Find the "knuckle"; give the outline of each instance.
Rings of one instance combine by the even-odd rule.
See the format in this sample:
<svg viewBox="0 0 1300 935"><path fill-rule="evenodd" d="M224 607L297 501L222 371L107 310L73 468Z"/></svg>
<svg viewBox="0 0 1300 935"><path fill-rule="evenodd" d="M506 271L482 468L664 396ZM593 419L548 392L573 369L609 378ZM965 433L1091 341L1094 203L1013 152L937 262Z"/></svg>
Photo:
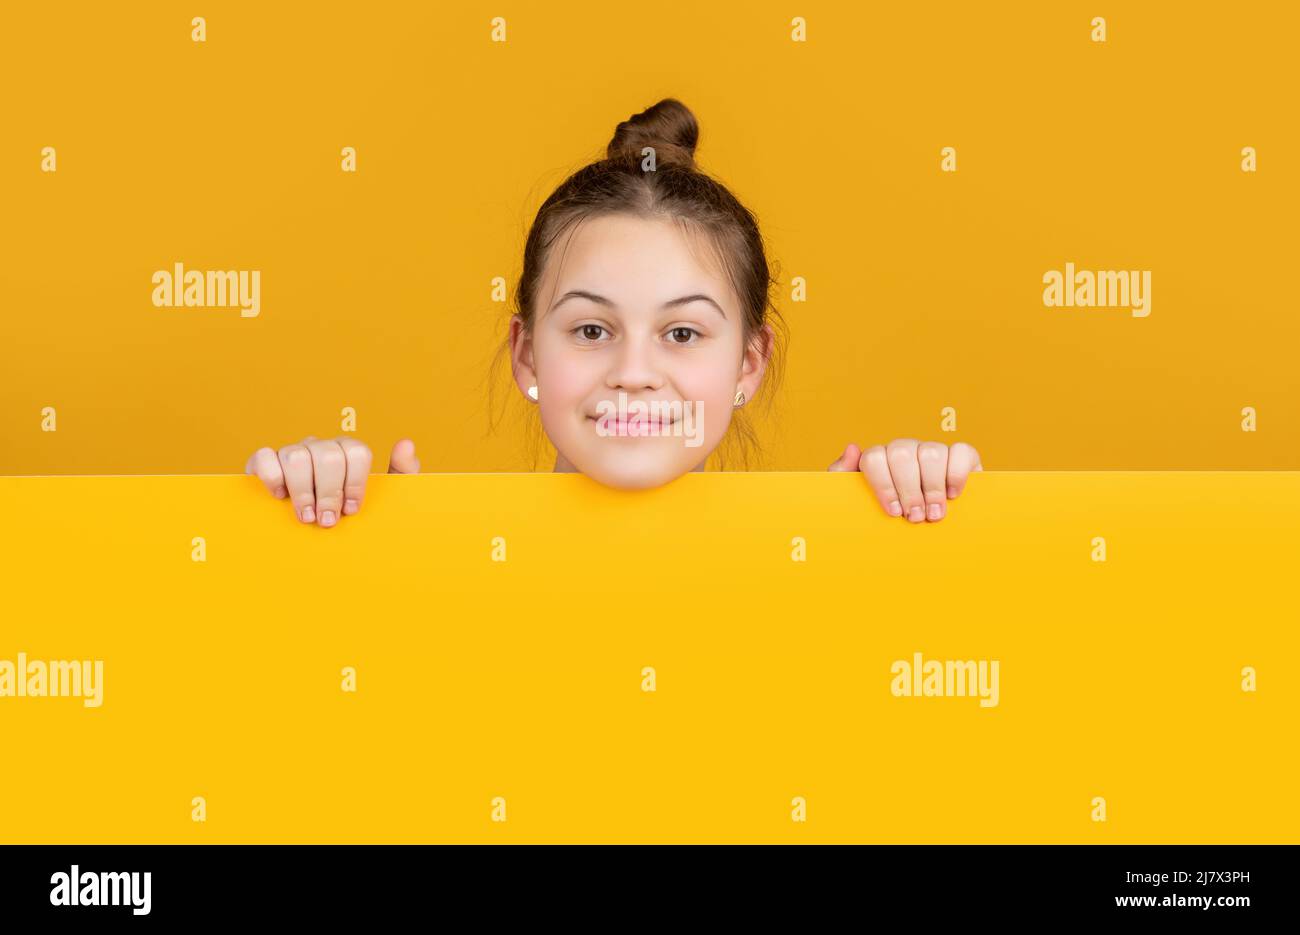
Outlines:
<svg viewBox="0 0 1300 935"><path fill-rule="evenodd" d="M905 465L907 462L916 460L912 448L903 445L895 446L891 445L887 452L887 460L890 465Z"/></svg>
<svg viewBox="0 0 1300 935"><path fill-rule="evenodd" d="M918 457L926 460L933 461L941 460L946 457L947 451L947 446L939 442L927 441L921 443L918 447Z"/></svg>
<svg viewBox="0 0 1300 935"><path fill-rule="evenodd" d="M346 460L342 448L336 445L331 445L312 450L316 464L329 468L337 468L342 466Z"/></svg>
<svg viewBox="0 0 1300 935"><path fill-rule="evenodd" d="M913 486L902 484L895 484L895 496L905 508L923 503L923 493L919 486Z"/></svg>
<svg viewBox="0 0 1300 935"><path fill-rule="evenodd" d="M864 451L859 461L859 467L871 470L877 470L886 468L887 464L887 457L885 448L880 445L876 445Z"/></svg>

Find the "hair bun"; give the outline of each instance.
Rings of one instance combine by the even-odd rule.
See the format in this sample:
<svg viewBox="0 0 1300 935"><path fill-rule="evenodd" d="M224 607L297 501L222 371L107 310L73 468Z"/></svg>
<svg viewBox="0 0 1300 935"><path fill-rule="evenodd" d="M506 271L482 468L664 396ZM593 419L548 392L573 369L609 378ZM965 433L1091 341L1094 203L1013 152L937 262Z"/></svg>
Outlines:
<svg viewBox="0 0 1300 935"><path fill-rule="evenodd" d="M677 99L665 98L656 104L620 123L607 149L607 157L612 159L630 156L640 158L642 149L647 146L655 148L657 163L676 162L694 168L694 155L699 133L698 123L690 109Z"/></svg>

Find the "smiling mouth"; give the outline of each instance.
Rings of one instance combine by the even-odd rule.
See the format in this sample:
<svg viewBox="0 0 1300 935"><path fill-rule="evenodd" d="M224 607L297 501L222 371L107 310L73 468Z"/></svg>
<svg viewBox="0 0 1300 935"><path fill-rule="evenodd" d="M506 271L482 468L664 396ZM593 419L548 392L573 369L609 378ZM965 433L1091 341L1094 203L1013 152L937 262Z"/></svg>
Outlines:
<svg viewBox="0 0 1300 935"><path fill-rule="evenodd" d="M639 419L624 421L620 421L616 419L605 419L605 426L608 432L615 435L641 436L652 434L656 429L660 434L677 424L677 420L662 421L654 419ZM599 424L602 417L587 416L588 420Z"/></svg>

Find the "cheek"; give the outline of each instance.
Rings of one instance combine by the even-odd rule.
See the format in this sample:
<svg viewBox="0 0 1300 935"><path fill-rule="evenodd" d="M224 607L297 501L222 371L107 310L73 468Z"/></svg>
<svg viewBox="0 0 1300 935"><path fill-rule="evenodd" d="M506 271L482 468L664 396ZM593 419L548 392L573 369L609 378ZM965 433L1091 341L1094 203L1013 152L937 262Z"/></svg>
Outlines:
<svg viewBox="0 0 1300 935"><path fill-rule="evenodd" d="M566 353L564 347L544 348L538 355L538 367L537 374L541 396L539 400L544 410L570 409L582 405L592 392L593 380L597 379L593 367L594 359L592 355Z"/></svg>
<svg viewBox="0 0 1300 935"><path fill-rule="evenodd" d="M703 402L704 422L710 435L720 437L729 424L740 370L739 349L720 348L717 353L710 353L706 359L703 354L678 376L678 386L683 398L697 404Z"/></svg>
<svg viewBox="0 0 1300 935"><path fill-rule="evenodd" d="M692 359L689 367L684 368L679 379L680 388L684 396L715 405L724 399L729 407L735 393L735 386L740 374L739 349L721 344L711 348L708 352Z"/></svg>

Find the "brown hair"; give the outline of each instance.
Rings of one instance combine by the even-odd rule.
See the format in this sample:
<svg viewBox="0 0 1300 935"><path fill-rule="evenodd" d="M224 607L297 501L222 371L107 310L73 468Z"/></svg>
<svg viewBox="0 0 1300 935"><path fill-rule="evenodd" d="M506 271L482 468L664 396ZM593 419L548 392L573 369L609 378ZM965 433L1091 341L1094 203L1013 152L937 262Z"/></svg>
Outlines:
<svg viewBox="0 0 1300 935"><path fill-rule="evenodd" d="M514 293L515 309L526 331L532 331L536 312L536 292L552 248L562 234L587 218L620 213L646 218L663 218L675 221L686 235L703 233L741 302L744 344L747 349L766 324L771 324L776 337L758 394L767 409L780 379L787 336L785 325L770 296L778 280L770 274L763 241L755 218L723 184L697 168L694 157L700 129L692 112L677 99L666 98L618 125L604 157L571 174L542 204L527 236L522 271ZM726 469L728 441L735 444L743 470L749 468L750 452L758 448L752 425L745 416L747 406L734 411L730 430L718 450L718 469ZM644 147L653 147L654 171L643 170ZM510 352L508 339L496 356Z"/></svg>

